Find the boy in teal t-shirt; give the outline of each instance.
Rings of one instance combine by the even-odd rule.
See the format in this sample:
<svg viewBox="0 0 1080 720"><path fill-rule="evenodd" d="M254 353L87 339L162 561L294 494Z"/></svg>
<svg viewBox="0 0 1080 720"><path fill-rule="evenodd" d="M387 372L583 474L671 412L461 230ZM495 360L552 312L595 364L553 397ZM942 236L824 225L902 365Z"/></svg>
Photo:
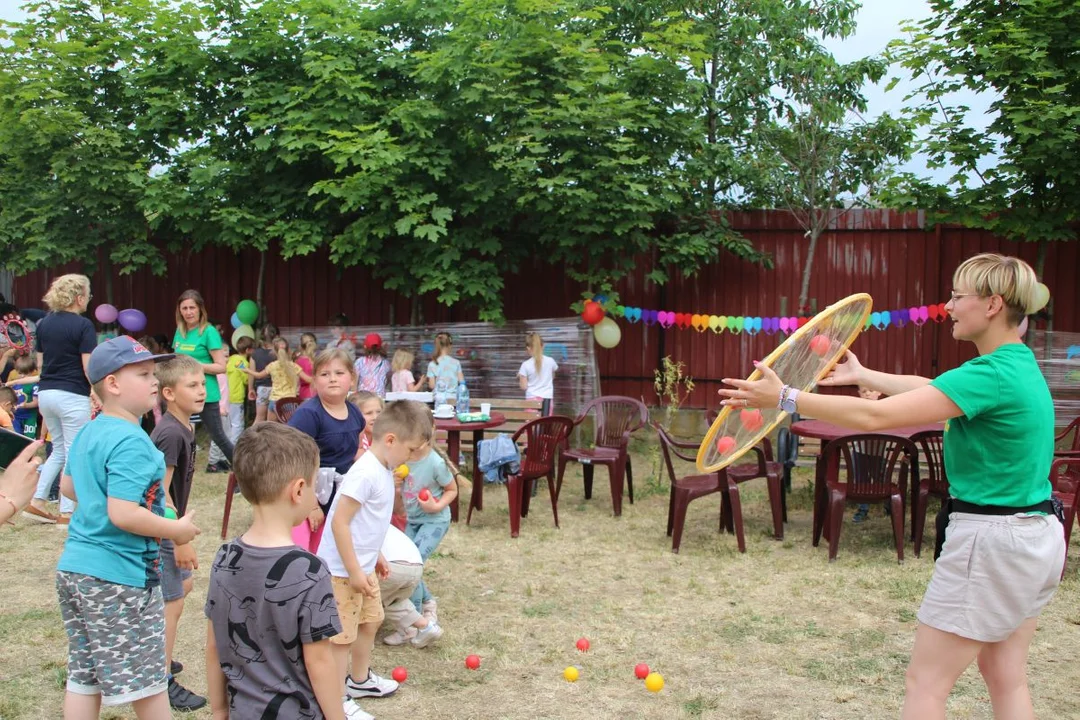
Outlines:
<svg viewBox="0 0 1080 720"><path fill-rule="evenodd" d="M944 438L944 459L952 497L972 504L1013 507L1028 507L1046 501L1051 495L1049 476L1054 444L1054 411L1052 397L1031 350L1023 343L1001 345L993 353L975 358L933 380L931 384L951 399L965 415L947 421Z"/></svg>
<svg viewBox="0 0 1080 720"><path fill-rule="evenodd" d="M123 335L99 345L90 355L86 373L103 408L102 414L82 428L74 440L62 482L63 494L78 502L58 566L56 582L62 617L69 643L65 713L73 717L97 717L101 707L132 703L140 717L168 717L170 712L166 689L164 606L160 587L158 538L167 538L180 545L191 541L198 532L190 517L166 519L163 486L165 468L163 456L139 425L140 418L156 404L158 383L154 375L154 364L173 355L154 355L135 340Z"/></svg>

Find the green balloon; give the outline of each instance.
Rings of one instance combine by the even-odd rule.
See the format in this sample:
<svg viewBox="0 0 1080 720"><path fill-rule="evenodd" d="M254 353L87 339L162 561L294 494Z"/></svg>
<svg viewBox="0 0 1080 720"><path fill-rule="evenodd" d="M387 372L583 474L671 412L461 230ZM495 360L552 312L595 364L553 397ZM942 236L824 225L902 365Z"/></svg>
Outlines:
<svg viewBox="0 0 1080 720"><path fill-rule="evenodd" d="M736 332L740 332L744 329L745 317L737 317L735 320L735 328Z"/></svg>
<svg viewBox="0 0 1080 720"><path fill-rule="evenodd" d="M258 307L254 301L250 300L243 300L237 305L236 312L238 319L245 325L253 325L258 318L259 312Z"/></svg>
<svg viewBox="0 0 1080 720"><path fill-rule="evenodd" d="M625 317L625 307L621 305L617 305L614 312L618 317Z"/></svg>
<svg viewBox="0 0 1080 720"><path fill-rule="evenodd" d="M734 330L736 325L735 320L737 319L733 316L726 316L726 325L729 330Z"/></svg>

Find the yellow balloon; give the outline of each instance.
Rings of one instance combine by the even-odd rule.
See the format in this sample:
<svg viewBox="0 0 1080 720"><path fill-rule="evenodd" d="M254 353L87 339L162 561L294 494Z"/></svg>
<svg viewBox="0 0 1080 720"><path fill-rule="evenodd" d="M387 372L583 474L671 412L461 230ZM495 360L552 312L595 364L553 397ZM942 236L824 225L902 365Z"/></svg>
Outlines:
<svg viewBox="0 0 1080 720"><path fill-rule="evenodd" d="M656 693L661 691L664 686L664 679L659 673L653 672L645 678L645 687L651 692Z"/></svg>
<svg viewBox="0 0 1080 720"><path fill-rule="evenodd" d="M573 666L569 666L564 669L563 675L565 679L569 682L574 682L578 680L579 676L579 672L577 668Z"/></svg>
<svg viewBox="0 0 1080 720"><path fill-rule="evenodd" d="M1044 283L1038 283L1034 292L1034 305L1029 310L1029 314L1035 313L1043 309L1049 301L1050 297L1050 290Z"/></svg>
<svg viewBox="0 0 1080 720"><path fill-rule="evenodd" d="M606 317L593 327L594 335L596 342L603 347L609 349L613 348L618 345L621 339L621 331L617 323L609 317Z"/></svg>

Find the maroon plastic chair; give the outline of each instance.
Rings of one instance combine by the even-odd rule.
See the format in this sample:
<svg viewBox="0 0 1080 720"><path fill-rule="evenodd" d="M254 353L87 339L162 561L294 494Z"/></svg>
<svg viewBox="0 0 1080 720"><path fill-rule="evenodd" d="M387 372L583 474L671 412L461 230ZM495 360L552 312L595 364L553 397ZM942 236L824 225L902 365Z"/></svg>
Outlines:
<svg viewBox="0 0 1080 720"><path fill-rule="evenodd" d="M890 501L895 543L899 562L903 562L905 503L909 466L917 460L917 449L914 443L903 437L878 434L854 434L829 442L822 451L825 464L825 485L828 498L826 521L829 525L829 562L836 560L840 533L846 503L869 503ZM815 545L820 538L821 526L815 526ZM841 458L847 470L842 479L841 473Z"/></svg>
<svg viewBox="0 0 1080 720"><path fill-rule="evenodd" d="M549 494L556 528L559 527L557 508L557 494L554 481L555 463L559 449L573 429L574 421L569 417L552 415L528 422L517 430L511 438L516 444L524 437L526 444L521 460L521 469L518 474L509 476L506 485L508 493L511 538L518 538L521 518L527 516L533 483L540 478L547 478ZM473 507L470 502L467 524L471 521Z"/></svg>
<svg viewBox="0 0 1080 720"><path fill-rule="evenodd" d="M594 442L592 448L565 449L559 454L556 500L560 494L566 465L571 461L581 462L583 468L585 500L591 499L594 465L604 465L609 469L613 511L615 516L620 516L622 511L622 492L625 477L630 503L633 504L632 468L628 447L630 435L648 422L648 411L644 404L633 398L622 396L603 396L589 401L574 422L575 427L583 422L590 414L594 414Z"/></svg>
<svg viewBox="0 0 1080 720"><path fill-rule="evenodd" d="M305 401L298 397L286 397L278 400L275 404L275 411L280 422L287 424L295 410Z"/></svg>
<svg viewBox="0 0 1080 720"><path fill-rule="evenodd" d="M672 457L689 462L695 462L700 443L675 440L662 426L654 422L653 427L657 430L670 483L669 509L667 519L667 535L672 538L672 552L678 554L689 503L698 498L723 491L727 480L727 473L722 470L716 473L689 475L679 478L676 474ZM738 526L741 535L741 511Z"/></svg>
<svg viewBox="0 0 1080 720"><path fill-rule="evenodd" d="M1080 458L1080 415L1069 424L1061 434L1055 437L1055 446L1067 438L1072 432L1073 436L1071 444L1065 449L1055 451L1055 457L1075 457Z"/></svg>
<svg viewBox="0 0 1080 720"><path fill-rule="evenodd" d="M732 487L757 478L766 478L770 505L774 526L774 538L782 541L784 537L784 524L787 520L786 503L783 484L783 463L774 460L771 442L768 438L763 438L759 444L751 449L754 454L756 462L740 463L727 467L727 474ZM730 493L726 491L721 512L721 522L726 529L741 538L741 517L736 517L730 501ZM717 411L707 411L706 419L710 426L717 416ZM740 550L745 552L745 544L740 541Z"/></svg>
<svg viewBox="0 0 1080 720"><path fill-rule="evenodd" d="M1051 466L1050 479L1053 490L1053 495L1060 499L1064 507L1064 533L1066 548L1066 560L1072 529L1077 513L1077 509L1080 504L1080 457L1057 458ZM1065 568L1063 564L1062 575L1064 576Z"/></svg>
<svg viewBox="0 0 1080 720"><path fill-rule="evenodd" d="M920 557L928 505L929 496L934 496L945 502L949 497L949 485L945 469L943 453L943 431L931 431L912 435L911 440L919 449L921 462L913 467L911 509L912 536L915 557Z"/></svg>
<svg viewBox="0 0 1080 720"><path fill-rule="evenodd" d="M230 472L228 477L225 500L221 533L221 539L225 541L227 532L234 495L234 490L237 486L236 473Z"/></svg>

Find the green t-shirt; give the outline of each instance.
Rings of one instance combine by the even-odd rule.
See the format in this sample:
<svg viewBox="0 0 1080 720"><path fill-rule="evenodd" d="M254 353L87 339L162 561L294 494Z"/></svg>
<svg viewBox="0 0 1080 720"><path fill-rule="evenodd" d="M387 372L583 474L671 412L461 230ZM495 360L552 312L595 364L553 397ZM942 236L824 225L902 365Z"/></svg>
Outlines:
<svg viewBox="0 0 1080 720"><path fill-rule="evenodd" d="M223 349L223 345L220 335L214 326L208 325L201 331L197 327L183 334L178 328L174 336L173 345L175 353L191 356L202 364L209 364L213 362L211 351ZM217 380L216 375L206 374L206 396L205 403L220 402L220 390Z"/></svg>
<svg viewBox="0 0 1080 720"><path fill-rule="evenodd" d="M1054 409L1049 389L1030 349L1020 342L1001 346L991 354L973 359L933 380L931 384L951 399L965 415L947 421L944 436L944 459L951 495L960 500L978 505L1029 506L1048 500L1051 494L1049 471L1053 456L1054 438Z"/></svg>

